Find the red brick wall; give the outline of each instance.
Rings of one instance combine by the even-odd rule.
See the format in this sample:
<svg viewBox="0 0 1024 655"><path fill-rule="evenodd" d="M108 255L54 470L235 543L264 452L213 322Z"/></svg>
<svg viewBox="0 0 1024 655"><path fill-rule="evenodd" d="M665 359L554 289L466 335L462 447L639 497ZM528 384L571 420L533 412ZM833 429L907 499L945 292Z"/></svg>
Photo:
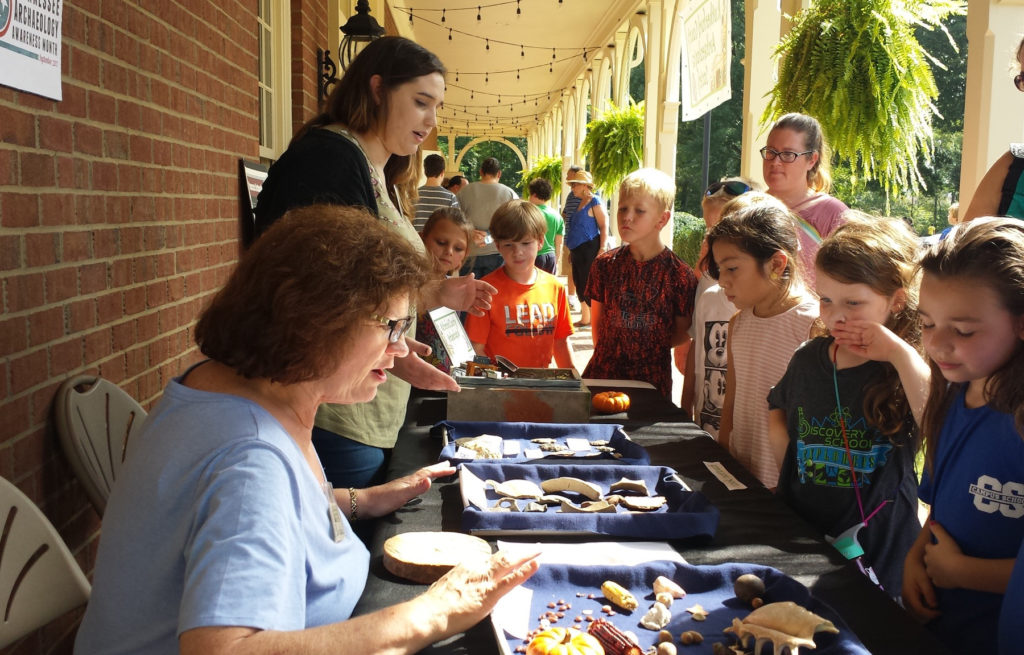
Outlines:
<svg viewBox="0 0 1024 655"><path fill-rule="evenodd" d="M150 408L169 379L198 358L190 332L199 309L231 271L238 253L238 158L258 159L256 0L184 0L149 2L118 0L68 0L64 7L62 64L64 100L56 102L0 85L0 474L20 487L52 520L86 572L92 571L100 522L65 462L51 424L51 402L61 381L78 372L99 372ZM80 609L8 649L4 653L69 653Z"/></svg>
<svg viewBox="0 0 1024 655"><path fill-rule="evenodd" d="M291 9L292 43L292 132L319 113L317 102L318 71L316 67L317 57L317 49L331 49L329 44L334 42L335 31L339 26L327 26L327 0L292 0ZM336 48L331 55L337 64ZM347 5L344 9L352 11Z"/></svg>

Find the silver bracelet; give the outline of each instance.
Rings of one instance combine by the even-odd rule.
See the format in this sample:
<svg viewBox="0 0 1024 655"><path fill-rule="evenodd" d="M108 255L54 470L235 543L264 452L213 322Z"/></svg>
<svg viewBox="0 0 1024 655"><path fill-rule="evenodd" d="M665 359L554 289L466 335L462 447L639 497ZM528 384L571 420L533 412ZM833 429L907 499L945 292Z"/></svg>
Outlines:
<svg viewBox="0 0 1024 655"><path fill-rule="evenodd" d="M357 497L355 488L350 487L348 490L350 502L350 520L354 521L358 519L358 508Z"/></svg>

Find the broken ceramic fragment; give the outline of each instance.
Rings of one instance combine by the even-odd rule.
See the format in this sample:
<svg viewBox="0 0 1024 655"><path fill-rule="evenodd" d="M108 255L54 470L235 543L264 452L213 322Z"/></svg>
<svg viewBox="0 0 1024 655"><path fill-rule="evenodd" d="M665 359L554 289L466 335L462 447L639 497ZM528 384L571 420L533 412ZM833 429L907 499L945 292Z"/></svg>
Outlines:
<svg viewBox="0 0 1024 655"><path fill-rule="evenodd" d="M490 485L498 495L511 498L538 500L543 494L541 488L531 481L521 480L508 480L500 483L493 480L487 480L485 484Z"/></svg>
<svg viewBox="0 0 1024 655"><path fill-rule="evenodd" d="M566 491L580 494L590 500L596 500L600 499L602 495L602 491L600 487L594 484L578 478L572 477L560 477L542 481L541 486L544 492L549 493L565 492Z"/></svg>

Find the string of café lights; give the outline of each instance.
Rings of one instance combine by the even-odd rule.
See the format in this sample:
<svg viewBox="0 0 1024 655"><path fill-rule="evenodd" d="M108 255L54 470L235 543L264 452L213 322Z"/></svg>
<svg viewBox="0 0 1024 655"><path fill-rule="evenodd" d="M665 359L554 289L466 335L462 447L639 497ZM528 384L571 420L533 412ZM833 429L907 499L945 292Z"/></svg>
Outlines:
<svg viewBox="0 0 1024 655"><path fill-rule="evenodd" d="M469 119L481 123L505 125L520 127L520 122L529 120L536 124L540 119L540 113L513 116L509 119L500 117L497 113L491 114L491 109L497 110L506 106L512 114L516 105L528 106L530 99L533 99L534 107L539 107L540 98L545 97L549 103L552 99L552 95L549 91L535 94L519 95L504 94L506 98L514 98L518 97L523 99L502 104L501 100L502 94L488 94L498 96L498 104L486 105L473 105L472 109L476 110L483 109L484 113L470 110L470 106L454 103L445 103L444 109L449 109L460 114L459 116L438 116L444 124L466 121L468 130ZM471 97L474 91L470 89ZM565 92L558 96L564 96ZM463 87L457 87L467 90Z"/></svg>
<svg viewBox="0 0 1024 655"><path fill-rule="evenodd" d="M502 94L480 90L479 94L497 97L497 104L487 105L475 105L474 109L485 109L483 114L469 110L468 105L446 103L445 107L461 114L461 117L439 116L440 121L446 126L450 124L454 127L456 122L465 122L467 130L471 129L471 124L486 125L493 130L495 123L520 128L520 120L539 121L540 114L513 116L511 120L492 115L490 110L505 106L513 113L515 104L527 105L531 98L537 107L542 96L551 101L551 91L528 94ZM395 6L393 10L407 13L410 24L415 22L415 13L419 12L421 21L448 31L448 40L453 40L454 33L484 41L486 50L490 51L490 43L519 47L521 56L525 58L525 49L538 50L547 50L548 46L536 46L493 39L443 25L446 21L447 12L470 11L477 10L476 21L482 21L483 9L515 4L517 16L522 14L521 0L507 0L490 4L455 8L418 8ZM516 73L516 80L521 79L521 73L547 66L550 74L554 72L554 65L568 62L580 55L585 63L589 55L601 48L594 46L583 46L579 55L575 54L558 59L557 50L577 50L577 48L552 48L552 62L494 71L455 71L455 83L447 85L469 92L472 100L478 91L457 84L461 75L484 76L484 84L488 83L491 75ZM441 13L440 22L422 17L427 12ZM502 95L506 98L521 98L521 100L502 104Z"/></svg>
<svg viewBox="0 0 1024 655"><path fill-rule="evenodd" d="M561 63L574 57L568 57L558 60L557 51L562 50L580 51L583 61L587 61L588 54L599 50L600 46L588 46L569 48L529 45L484 37L473 33L443 25L446 11L472 10L474 7L454 8L450 9L418 8L395 6L393 10L406 13L409 17L409 22L414 24L414 12L442 12L440 22L420 17L421 21L448 31L448 41L453 40L453 33L479 40L485 42L485 49L489 51L491 43L516 47L520 49L521 57L525 57L525 50L552 50L552 62L548 64L549 72L553 72L553 63ZM468 72L458 71L461 75L481 75L488 76L493 74L517 72L537 68L542 68L544 64L515 68L503 71ZM477 21L482 21L482 7L494 7L513 3L517 4L517 14L521 14L518 0L506 1L488 5L477 5ZM558 0L561 5L563 0Z"/></svg>

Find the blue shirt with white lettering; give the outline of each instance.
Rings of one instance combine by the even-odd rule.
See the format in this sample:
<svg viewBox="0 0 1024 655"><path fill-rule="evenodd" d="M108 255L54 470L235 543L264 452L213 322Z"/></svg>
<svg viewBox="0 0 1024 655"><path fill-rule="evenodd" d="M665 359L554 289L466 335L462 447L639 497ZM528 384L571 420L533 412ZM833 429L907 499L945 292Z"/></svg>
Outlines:
<svg viewBox="0 0 1024 655"><path fill-rule="evenodd" d="M1013 417L988 407L968 408L965 404L966 384L951 402L939 439L932 472L926 471L919 490L920 499L932 505L932 518L951 535L964 554L973 557L993 559L1015 558L1024 538L1024 441L1015 429ZM928 626L957 652L996 652L997 628L1003 595L966 589L936 589L941 615Z"/></svg>

